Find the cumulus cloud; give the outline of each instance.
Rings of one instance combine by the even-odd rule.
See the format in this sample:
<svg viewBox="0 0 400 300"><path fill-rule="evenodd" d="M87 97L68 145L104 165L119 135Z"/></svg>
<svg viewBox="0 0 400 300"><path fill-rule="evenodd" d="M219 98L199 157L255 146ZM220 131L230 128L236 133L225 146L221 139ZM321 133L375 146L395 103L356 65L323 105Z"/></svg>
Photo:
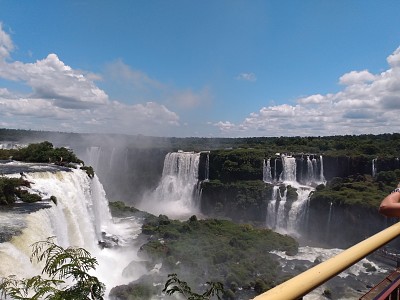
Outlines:
<svg viewBox="0 0 400 300"><path fill-rule="evenodd" d="M48 130L67 130L81 132L110 132L138 134L151 134L155 135L166 134L173 128L179 127L179 116L164 105L149 101L130 105L111 100L106 92L96 85L96 81L102 79L99 75L74 69L66 64L55 54L49 54L46 58L30 63L25 63L18 61L13 61L10 57L14 46L10 37L3 29L0 23L0 78L26 85L32 90L27 94L20 91L12 91L7 88L0 87L0 115L2 123L9 127ZM125 70L124 76L132 79L141 84L153 85L157 84L142 74ZM123 66L119 66L119 71L123 70Z"/></svg>
<svg viewBox="0 0 400 300"><path fill-rule="evenodd" d="M323 94L316 94L297 99L297 104L292 105L286 104L264 107L257 112L253 112L241 122L237 124L218 122L214 124L225 134L240 136L264 135L269 136L285 136L334 135L396 132L400 132L400 120L398 116L400 112L400 48L398 48L386 59L390 67L385 71L377 74L373 74L366 70L349 72L340 77L339 82L345 86L342 90L336 93Z"/></svg>
<svg viewBox="0 0 400 300"><path fill-rule="evenodd" d="M236 78L237 80L250 81L256 81L257 79L256 75L253 73L243 73L239 74Z"/></svg>
<svg viewBox="0 0 400 300"><path fill-rule="evenodd" d="M399 67L400 65L400 48L399 46L387 59L387 61L391 67Z"/></svg>
<svg viewBox="0 0 400 300"><path fill-rule="evenodd" d="M345 74L339 78L339 82L344 85L348 85L361 84L367 82L372 82L375 78L375 76L366 70L364 70L359 72L357 71L352 71L348 73Z"/></svg>

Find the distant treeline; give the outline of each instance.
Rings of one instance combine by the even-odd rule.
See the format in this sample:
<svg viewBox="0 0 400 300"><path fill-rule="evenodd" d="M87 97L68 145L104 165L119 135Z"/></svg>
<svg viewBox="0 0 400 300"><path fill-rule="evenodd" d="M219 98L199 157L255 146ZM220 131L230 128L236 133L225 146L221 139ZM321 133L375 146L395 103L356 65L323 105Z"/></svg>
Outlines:
<svg viewBox="0 0 400 300"><path fill-rule="evenodd" d="M99 146L121 143L128 147L147 148L166 148L175 151L181 149L187 151L197 151L236 148L244 148L263 149L267 154L278 153L308 153L329 155L336 156L344 155L351 156L358 156L362 155L383 157L394 156L398 156L400 151L400 133L384 134L375 135L371 134L359 135L325 136L303 137L260 137L238 138L210 138L190 137L186 138L166 137L150 137L139 135L84 134L40 131L21 130L11 129L0 129L0 141L21 142L43 141L46 140L53 142L58 141L66 141L63 143L88 144L93 141Z"/></svg>

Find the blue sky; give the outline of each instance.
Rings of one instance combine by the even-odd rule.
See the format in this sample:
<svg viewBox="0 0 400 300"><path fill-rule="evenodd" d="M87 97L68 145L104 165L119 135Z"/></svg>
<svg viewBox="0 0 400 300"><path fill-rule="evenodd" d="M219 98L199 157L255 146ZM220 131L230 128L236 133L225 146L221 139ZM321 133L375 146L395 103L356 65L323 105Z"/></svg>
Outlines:
<svg viewBox="0 0 400 300"><path fill-rule="evenodd" d="M0 0L0 127L78 132L95 132L174 136L232 137L245 136L304 136L400 132L400 17L400 1L266 1L210 1L94 1L22 1Z"/></svg>

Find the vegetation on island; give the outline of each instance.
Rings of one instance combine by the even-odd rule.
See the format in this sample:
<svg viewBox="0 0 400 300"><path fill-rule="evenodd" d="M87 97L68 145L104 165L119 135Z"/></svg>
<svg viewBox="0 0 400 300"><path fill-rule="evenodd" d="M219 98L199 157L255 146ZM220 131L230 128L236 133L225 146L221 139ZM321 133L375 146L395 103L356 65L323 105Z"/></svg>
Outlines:
<svg viewBox="0 0 400 300"><path fill-rule="evenodd" d="M43 200L38 194L29 193L26 188L30 188L31 183L23 178L22 176L18 178L9 178L1 175L0 180L0 205L10 205L14 203L18 198L24 202L31 203Z"/></svg>
<svg viewBox="0 0 400 300"><path fill-rule="evenodd" d="M73 152L73 151L64 147L60 147L54 148L53 144L47 141L43 141L45 142L29 144L28 146L15 149L0 149L0 160L7 160L11 159L24 162L39 163L53 163L58 165L67 167L72 168L76 168L76 164L82 164L81 169L85 171L90 178L94 178L94 169L90 166L84 166L84 162L77 157Z"/></svg>
<svg viewBox="0 0 400 300"><path fill-rule="evenodd" d="M32 250L31 261L45 263L42 272L45 276L38 275L30 278L23 279L19 279L12 275L0 280L0 295L14 299L27 300L37 300L41 299L54 300L74 300L78 299L87 300L104 300L105 286L97 277L90 275L90 272L95 269L98 264L97 260L85 249L72 247L64 248L54 243L53 237L46 240L37 242L32 245Z"/></svg>
<svg viewBox="0 0 400 300"><path fill-rule="evenodd" d="M210 219L198 220L194 215L188 220L183 222L169 219L161 214L159 217L149 216L145 221L142 227L142 233L148 236L150 240L141 247L141 254L148 258L154 263L162 262L162 272L167 273L175 273L186 279L191 286L198 286L206 281L221 282L226 288L224 294L227 299L233 298L235 294L245 293L252 295L262 292L276 285L279 281L279 264L269 252L273 250L280 250L292 255L296 254L298 250L298 244L293 238L279 234L267 229L259 229L247 224L236 224L227 220Z"/></svg>
<svg viewBox="0 0 400 300"><path fill-rule="evenodd" d="M27 147L15 149L0 149L0 160L7 160L11 158L15 160L26 162L45 163L53 162L58 165L75 168L75 164L83 164L83 162L69 149L63 147L55 149L51 142L46 141L41 143L29 144ZM27 189L31 187L31 183L24 178L24 174L22 172L20 178L11 178L4 176L0 176L0 205L11 205L18 199L24 202L31 203L41 201L42 197L35 193L30 193ZM94 169L90 166L82 166L81 169L85 171L90 178L94 178ZM57 204L57 199L51 195L50 200Z"/></svg>
<svg viewBox="0 0 400 300"><path fill-rule="evenodd" d="M345 206L349 207L353 206L369 208L376 210L383 198L391 192L396 187L400 180L400 168L393 171L385 171L379 172L375 178L368 174L361 174L342 178L340 177L336 177L331 180L325 185L319 185L311 196L311 203L318 201L319 202L331 203L336 206Z"/></svg>
<svg viewBox="0 0 400 300"><path fill-rule="evenodd" d="M55 163L65 165L72 163L84 163L79 159L77 158L73 151L64 147L54 148L53 144L47 141L42 142L30 144L26 147L15 149L0 149L0 159L6 160L11 158L15 160L26 162L45 163Z"/></svg>

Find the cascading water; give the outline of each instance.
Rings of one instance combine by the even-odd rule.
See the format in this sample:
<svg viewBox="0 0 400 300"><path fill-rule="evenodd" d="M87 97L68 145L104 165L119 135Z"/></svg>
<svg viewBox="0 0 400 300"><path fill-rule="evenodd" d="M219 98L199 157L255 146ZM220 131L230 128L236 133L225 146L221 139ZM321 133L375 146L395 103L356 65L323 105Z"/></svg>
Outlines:
<svg viewBox="0 0 400 300"><path fill-rule="evenodd" d="M297 200L292 203L290 210L288 214L287 231L291 233L296 235L298 232L298 228L299 223L306 219L306 209L311 191L313 190L312 188L303 186L299 186L297 189L297 193L298 195Z"/></svg>
<svg viewBox="0 0 400 300"><path fill-rule="evenodd" d="M285 182L296 182L296 159L294 158L295 157L282 155L282 162L283 170L280 176L280 181Z"/></svg>
<svg viewBox="0 0 400 300"><path fill-rule="evenodd" d="M207 152L206 160L205 169L205 176L204 180L207 181L209 180L209 172L210 156L210 152Z"/></svg>
<svg viewBox="0 0 400 300"><path fill-rule="evenodd" d="M297 174L297 164L296 158L288 155L281 155L282 167L282 172L276 178L279 176L279 183L271 177L272 171L270 165L270 159L264 160L263 169L263 182L270 183L280 184L273 187L271 199L268 203L266 226L272 228L281 233L289 233L293 235L298 235L299 228L302 223L306 223L307 215L307 208L310 194L316 185L325 183L325 179L323 173L323 161L322 156L319 156L319 165L317 158L309 155L305 158L301 157L299 160L300 165L299 170L300 174ZM295 199L287 200L287 194L289 186L297 191L297 198ZM285 192L280 194L279 186L285 186ZM275 174L277 169L277 159L275 159L274 172ZM305 171L305 175L302 167L304 161ZM300 177L298 183L297 175Z"/></svg>
<svg viewBox="0 0 400 300"><path fill-rule="evenodd" d="M274 186L273 189L272 194L272 198L268 203L267 212L267 216L266 221L267 227L274 229L276 228L277 210L276 212L277 207L278 195L279 190L279 186Z"/></svg>
<svg viewBox="0 0 400 300"><path fill-rule="evenodd" d="M147 211L154 214L165 214L171 217L178 218L185 218L198 212L198 199L200 192L198 182L198 176L200 153L184 152L170 152L165 157L162 177L158 186L153 192L146 194L140 204L138 205L139 209Z"/></svg>
<svg viewBox="0 0 400 300"><path fill-rule="evenodd" d="M377 171L376 164L377 160L376 158L372 160L372 176L375 177L376 177L377 173Z"/></svg>
<svg viewBox="0 0 400 300"><path fill-rule="evenodd" d="M264 158L263 165L263 181L267 183L272 183L273 181L271 170L270 159L267 160L267 164Z"/></svg>
<svg viewBox="0 0 400 300"><path fill-rule="evenodd" d="M28 214L12 210L8 212L2 211L0 215L2 220L9 220L10 227L18 227L19 231L9 241L0 243L0 278L11 274L21 277L31 277L40 273L40 267L30 264L31 246L35 242L45 240L53 235L57 244L63 247L75 246L85 248L98 260L99 264L95 274L100 280L105 283L108 290L118 284L124 284L136 279L146 272L144 267L138 270L137 274L132 273L127 277L122 274L125 267L133 260L138 260L132 245L128 245L128 239L138 235L140 231L140 225L138 221L132 220L128 223L122 221L117 224L113 223L108 207L108 202L103 188L97 177L90 179L84 171L72 169L67 171L23 173L25 177L31 184L31 191L39 194L45 199L55 196L58 204L46 201L34 204L35 209ZM105 237L105 233L118 236L121 247L106 249L100 249L98 241ZM33 205L24 204L27 210ZM13 177L21 176L15 174L6 176ZM37 210L38 205L44 207Z"/></svg>
<svg viewBox="0 0 400 300"><path fill-rule="evenodd" d="M278 189L280 198L280 200L278 203L277 213L276 222L276 230L279 231L283 228L287 227L286 226L286 221L287 221L285 213L285 206L287 199L287 187L282 194L280 190L281 189Z"/></svg>

